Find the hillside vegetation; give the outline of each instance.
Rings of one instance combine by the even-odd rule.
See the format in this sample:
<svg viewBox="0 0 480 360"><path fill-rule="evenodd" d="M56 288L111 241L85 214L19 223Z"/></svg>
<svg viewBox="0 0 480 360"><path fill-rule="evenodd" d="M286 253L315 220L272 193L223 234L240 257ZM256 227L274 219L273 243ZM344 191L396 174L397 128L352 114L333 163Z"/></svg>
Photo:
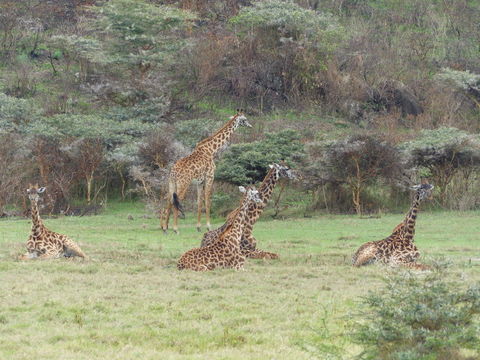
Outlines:
<svg viewBox="0 0 480 360"><path fill-rule="evenodd" d="M110 198L144 198L155 212L160 208L169 167L234 114L237 107L243 107L255 129L238 131L230 148L219 158L213 211L225 212L232 199L230 185L262 180L270 162L285 160L300 173L302 180L292 185L304 205L303 214L319 209L337 212L370 212L394 210L408 201L407 187L426 177L437 186L436 207L461 210L480 208L479 177L480 151L480 106L479 1L435 1L413 0L350 1L282 0L250 1L71 0L49 1L1 1L0 14L0 214L20 213L28 208L24 190L30 181L49 186L45 212L74 214L76 207L103 205Z"/></svg>

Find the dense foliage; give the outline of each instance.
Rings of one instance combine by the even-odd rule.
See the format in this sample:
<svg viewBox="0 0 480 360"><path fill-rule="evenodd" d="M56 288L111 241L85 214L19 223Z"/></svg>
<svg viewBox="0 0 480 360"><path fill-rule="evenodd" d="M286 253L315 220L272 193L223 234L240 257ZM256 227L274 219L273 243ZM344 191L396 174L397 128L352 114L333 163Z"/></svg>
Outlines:
<svg viewBox="0 0 480 360"><path fill-rule="evenodd" d="M352 195L352 202L357 214L362 214L362 204L361 195L365 187L378 183L381 179L391 180L400 178L403 169L399 152L391 144L369 135L354 135L345 139L321 143L310 147L310 154L319 156L311 162L307 170L308 176L305 180L311 185L329 183L338 185L345 184Z"/></svg>
<svg viewBox="0 0 480 360"><path fill-rule="evenodd" d="M261 182L269 170L269 164L276 163L283 161L292 165L302 157L303 153L303 147L296 132L291 130L281 131L283 132L267 134L265 140L242 144L234 145L226 152L217 166L216 179L237 185Z"/></svg>
<svg viewBox="0 0 480 360"><path fill-rule="evenodd" d="M454 128L440 128L435 130L423 130L419 136L414 140L406 143L403 146L407 151L410 156L410 160L413 166L425 169L424 175L431 177L440 190L440 200L445 203L447 187L458 172L463 171L466 175L470 175L473 170L480 168L480 138Z"/></svg>
<svg viewBox="0 0 480 360"><path fill-rule="evenodd" d="M269 163L285 159L304 174L303 188L317 200L320 193L325 209L371 211L386 207L398 192L399 173L413 174L413 181L427 175L437 186L441 207L468 209L480 207L478 151L480 104L480 65L478 51L480 4L474 2L377 1L304 1L298 0L230 1L80 0L39 1L3 1L0 5L0 132L5 149L22 149L0 153L3 172L0 182L0 207L25 206L23 190L28 182L40 182L50 188L45 208L51 211L67 211L73 201L100 202L109 197L155 192L155 202L162 197L158 179L164 179L172 162L224 123L238 106L246 107L249 120L255 125L254 131L235 134L231 148L219 156L217 180L232 184L261 181ZM361 165L363 176L352 165L353 157L344 152L352 135L367 133L381 142L367 149ZM397 162L398 148L408 161ZM378 152L392 160L379 160Z"/></svg>
<svg viewBox="0 0 480 360"><path fill-rule="evenodd" d="M480 341L480 334L476 323L480 313L480 288L478 284L465 289L455 282L445 280L444 272L440 271L423 276L411 274L398 274L389 278L384 289L377 292L372 292L365 299L366 310L360 315L360 320L357 324L354 337L357 342L366 348L360 357L361 359L407 360L426 360L430 359L447 360L469 359L468 355L463 355L462 349L477 349Z"/></svg>

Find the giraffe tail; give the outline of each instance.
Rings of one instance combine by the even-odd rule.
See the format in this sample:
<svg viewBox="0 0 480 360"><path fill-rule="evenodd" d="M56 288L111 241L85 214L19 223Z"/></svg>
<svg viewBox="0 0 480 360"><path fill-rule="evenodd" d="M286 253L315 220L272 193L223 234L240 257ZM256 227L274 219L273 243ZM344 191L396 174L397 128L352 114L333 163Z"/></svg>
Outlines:
<svg viewBox="0 0 480 360"><path fill-rule="evenodd" d="M74 256L78 256L83 258L86 259L87 257L76 243L70 239L66 239L64 242L64 253L66 257Z"/></svg>
<svg viewBox="0 0 480 360"><path fill-rule="evenodd" d="M183 211L183 208L179 200L178 196L176 192L174 192L173 195L173 204L176 209L180 212L182 220L183 219L185 218L185 215Z"/></svg>

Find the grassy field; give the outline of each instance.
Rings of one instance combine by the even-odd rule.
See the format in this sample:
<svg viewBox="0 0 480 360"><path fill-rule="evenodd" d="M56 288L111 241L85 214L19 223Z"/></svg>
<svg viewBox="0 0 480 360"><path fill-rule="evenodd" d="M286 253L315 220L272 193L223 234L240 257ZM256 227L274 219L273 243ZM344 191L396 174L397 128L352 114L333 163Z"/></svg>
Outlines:
<svg viewBox="0 0 480 360"><path fill-rule="evenodd" d="M112 206L105 214L93 217L48 219L44 221L52 230L70 235L90 257L87 261L62 259L47 261L18 262L14 258L22 252L31 225L28 219L0 220L0 359L311 359L349 359L362 349L352 343L348 335L362 296L370 290L383 286L382 279L389 270L378 265L353 270L349 263L351 255L362 242L384 238L402 218L402 214L366 219L350 216L328 216L259 222L254 230L260 248L280 253L282 259L275 261L248 260L245 271L219 270L208 273L180 272L176 270L176 261L183 252L200 244L201 235L194 230L194 217L190 214L181 224L181 235L163 235L155 218L146 218L140 204L125 204ZM450 262L449 275L465 284L480 280L480 212L423 213L419 216L416 241L422 253L422 260L428 263L442 257ZM126 219L130 213L134 220Z"/></svg>

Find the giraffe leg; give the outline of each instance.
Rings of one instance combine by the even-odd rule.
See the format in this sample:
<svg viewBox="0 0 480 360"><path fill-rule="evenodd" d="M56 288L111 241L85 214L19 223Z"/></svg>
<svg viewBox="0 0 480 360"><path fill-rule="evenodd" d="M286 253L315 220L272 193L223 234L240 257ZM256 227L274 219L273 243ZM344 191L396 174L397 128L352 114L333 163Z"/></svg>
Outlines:
<svg viewBox="0 0 480 360"><path fill-rule="evenodd" d="M197 231L200 232L201 230L201 216L203 204L202 198L203 192L203 183L201 184L197 184L197 207L198 205L197 214Z"/></svg>
<svg viewBox="0 0 480 360"><path fill-rule="evenodd" d="M206 177L205 182L205 199L206 219L206 225L208 230L211 230L210 217L211 198L213 183L214 177L213 172L210 176Z"/></svg>
<svg viewBox="0 0 480 360"><path fill-rule="evenodd" d="M73 256L77 256L81 257L85 259L87 258L86 256L77 244L72 240L68 238L64 240L64 255L67 257Z"/></svg>
<svg viewBox="0 0 480 360"><path fill-rule="evenodd" d="M414 270L417 270L424 271L433 269L430 266L424 264L413 262L409 263L400 264L404 267Z"/></svg>
<svg viewBox="0 0 480 360"><path fill-rule="evenodd" d="M178 211L174 206L173 209L173 214L174 220L173 231L177 234L179 234L178 227Z"/></svg>
<svg viewBox="0 0 480 360"><path fill-rule="evenodd" d="M245 257L241 256L240 258L235 261L232 267L236 270L239 271L245 271L244 265L245 263Z"/></svg>
<svg viewBox="0 0 480 360"><path fill-rule="evenodd" d="M277 259L279 258L278 254L273 253L260 250L256 248L257 240L251 235L250 231L249 235L243 236L241 242L241 246L242 254L248 258L255 259Z"/></svg>
<svg viewBox="0 0 480 360"><path fill-rule="evenodd" d="M167 204L166 208L162 211L161 225L163 232L166 233L168 229L169 220L170 214L172 208L172 204L171 201L167 200Z"/></svg>
<svg viewBox="0 0 480 360"><path fill-rule="evenodd" d="M28 252L24 254L19 256L18 259L19 260L31 260L37 258L37 253L35 252Z"/></svg>
<svg viewBox="0 0 480 360"><path fill-rule="evenodd" d="M46 253L41 255L37 258L40 259L52 259L57 258L56 254Z"/></svg>
<svg viewBox="0 0 480 360"><path fill-rule="evenodd" d="M376 259L376 249L373 243L366 243L359 248L353 257L352 261L352 265L356 267L361 267L359 266L367 265L375 261Z"/></svg>
<svg viewBox="0 0 480 360"><path fill-rule="evenodd" d="M254 249L256 250L250 251L248 252L247 257L253 259L279 259L279 255L275 253L264 251L263 251L259 249Z"/></svg>
<svg viewBox="0 0 480 360"><path fill-rule="evenodd" d="M38 259L55 259L59 257L62 251L62 249L58 248L56 246L54 247L47 247L44 252L44 253L39 256L38 255Z"/></svg>

